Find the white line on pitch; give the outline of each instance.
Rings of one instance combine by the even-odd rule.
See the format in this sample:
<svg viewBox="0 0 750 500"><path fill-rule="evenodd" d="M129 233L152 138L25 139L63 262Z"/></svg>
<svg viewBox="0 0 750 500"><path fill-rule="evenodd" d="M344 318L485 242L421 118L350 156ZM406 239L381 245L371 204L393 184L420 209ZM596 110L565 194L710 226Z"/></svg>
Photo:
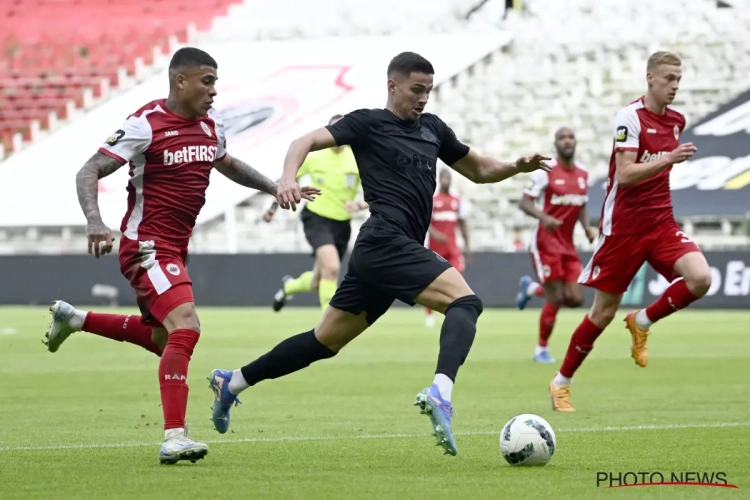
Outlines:
<svg viewBox="0 0 750 500"><path fill-rule="evenodd" d="M416 438L423 437L429 434L392 434L373 434L346 436L297 436L270 438L247 438L206 440L207 444L248 443L300 442L305 441L333 441L379 439ZM726 423L709 423L619 426L590 427L586 428L565 428L557 429L556 433L618 432L627 431L662 430L713 428L748 427L750 422L730 422ZM156 442L127 442L125 443L105 443L31 446L22 446L0 447L0 452L29 451L95 449L144 447L160 445ZM496 435L500 431L469 431L467 432L458 432L455 434L461 436L472 435Z"/></svg>

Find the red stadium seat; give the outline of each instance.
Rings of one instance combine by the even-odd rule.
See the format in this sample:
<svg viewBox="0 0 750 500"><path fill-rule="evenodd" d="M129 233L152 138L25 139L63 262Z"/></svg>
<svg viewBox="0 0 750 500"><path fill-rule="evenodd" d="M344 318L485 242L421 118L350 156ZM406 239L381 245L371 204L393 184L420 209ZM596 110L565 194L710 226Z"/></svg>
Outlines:
<svg viewBox="0 0 750 500"><path fill-rule="evenodd" d="M187 42L188 26L193 23L199 30L208 28L213 17L226 14L228 7L241 0L209 0L199 3L186 3L181 0L0 0L0 121L0 138L7 151L12 148L13 133L22 132L25 140L31 139L32 121L40 122L43 127L48 126L49 112L54 112L61 118L67 117L70 101L82 107L84 89L91 89L95 97L102 96L102 79L107 79L111 87L119 84L119 75L123 69L131 76L135 74L136 59L140 58L146 65L152 64L155 46L164 53L168 50L170 36L181 42Z"/></svg>

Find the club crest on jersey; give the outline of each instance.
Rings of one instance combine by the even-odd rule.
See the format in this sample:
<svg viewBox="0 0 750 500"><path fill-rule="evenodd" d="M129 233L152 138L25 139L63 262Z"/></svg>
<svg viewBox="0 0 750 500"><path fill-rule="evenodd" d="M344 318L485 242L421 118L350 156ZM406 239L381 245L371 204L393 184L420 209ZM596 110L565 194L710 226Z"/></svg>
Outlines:
<svg viewBox="0 0 750 500"><path fill-rule="evenodd" d="M676 124L674 127L674 136L676 140L679 139L679 128Z"/></svg>
<svg viewBox="0 0 750 500"><path fill-rule="evenodd" d="M166 270L171 274L175 276L179 275L180 274L180 270L178 266L173 263L171 263L166 266Z"/></svg>
<svg viewBox="0 0 750 500"><path fill-rule="evenodd" d="M118 143L121 138L124 137L125 133L122 129L118 129L111 135L106 139L106 143L111 146L113 146Z"/></svg>
<svg viewBox="0 0 750 500"><path fill-rule="evenodd" d="M625 126L621 126L616 129L615 140L618 142L624 142L627 140L628 136L628 128Z"/></svg>
<svg viewBox="0 0 750 500"><path fill-rule="evenodd" d="M420 133L422 138L428 142L437 143L438 141L437 137L429 130L423 126L421 127L420 128Z"/></svg>
<svg viewBox="0 0 750 500"><path fill-rule="evenodd" d="M581 177L578 177L577 181L580 189L585 189L586 185L586 184L585 180Z"/></svg>
<svg viewBox="0 0 750 500"><path fill-rule="evenodd" d="M212 136L210 129L206 123L202 121L200 123L201 127L206 134L210 137Z"/></svg>

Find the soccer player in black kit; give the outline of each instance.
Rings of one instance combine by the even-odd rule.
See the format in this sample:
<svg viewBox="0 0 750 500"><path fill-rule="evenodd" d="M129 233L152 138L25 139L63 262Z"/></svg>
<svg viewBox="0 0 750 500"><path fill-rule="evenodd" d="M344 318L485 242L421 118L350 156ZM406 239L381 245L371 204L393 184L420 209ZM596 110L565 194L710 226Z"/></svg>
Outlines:
<svg viewBox="0 0 750 500"><path fill-rule="evenodd" d="M351 112L335 123L302 136L290 145L278 191L281 207L295 209L301 198L295 175L310 151L350 144L358 166L365 198L372 214L362 226L352 251L346 274L318 325L313 329L284 340L267 353L238 370L214 370L208 378L215 395L212 420L220 434L228 431L230 408L238 403L237 394L263 380L279 378L304 368L316 361L333 357L385 313L396 299L411 305L418 304L446 315L440 334L440 349L433 384L417 394L415 403L431 420L434 435L447 454L456 455L458 451L451 427L451 393L459 367L464 363L475 337L477 320L483 309L482 301L471 290L460 273L445 260L424 246L432 212L433 195L436 188L436 165L438 158L475 183L496 183L519 173L550 169L544 161L550 159L537 154L509 163L482 156L459 141L452 130L439 117L424 112L433 84L433 67L429 61L415 53L403 52L391 60L387 72L388 99L386 109L363 109Z"/></svg>

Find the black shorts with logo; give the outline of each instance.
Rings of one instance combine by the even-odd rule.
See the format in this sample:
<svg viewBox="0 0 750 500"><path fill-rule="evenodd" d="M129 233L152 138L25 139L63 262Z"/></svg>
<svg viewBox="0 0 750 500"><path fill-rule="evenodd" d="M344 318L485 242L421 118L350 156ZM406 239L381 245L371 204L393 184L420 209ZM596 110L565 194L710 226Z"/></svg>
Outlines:
<svg viewBox="0 0 750 500"><path fill-rule="evenodd" d="M397 230L382 224L376 226L364 224L361 228L352 251L346 274L330 303L332 307L357 315L366 311L368 323L372 324L389 309L393 302L397 299L413 307L415 298L440 275L452 266L446 260L413 239L407 237Z"/></svg>
<svg viewBox="0 0 750 500"><path fill-rule="evenodd" d="M335 246L342 261L346 253L351 235L351 221L341 221L323 217L311 211L306 206L302 211L300 217L306 239L313 249L313 253L320 247L324 245L330 244Z"/></svg>

